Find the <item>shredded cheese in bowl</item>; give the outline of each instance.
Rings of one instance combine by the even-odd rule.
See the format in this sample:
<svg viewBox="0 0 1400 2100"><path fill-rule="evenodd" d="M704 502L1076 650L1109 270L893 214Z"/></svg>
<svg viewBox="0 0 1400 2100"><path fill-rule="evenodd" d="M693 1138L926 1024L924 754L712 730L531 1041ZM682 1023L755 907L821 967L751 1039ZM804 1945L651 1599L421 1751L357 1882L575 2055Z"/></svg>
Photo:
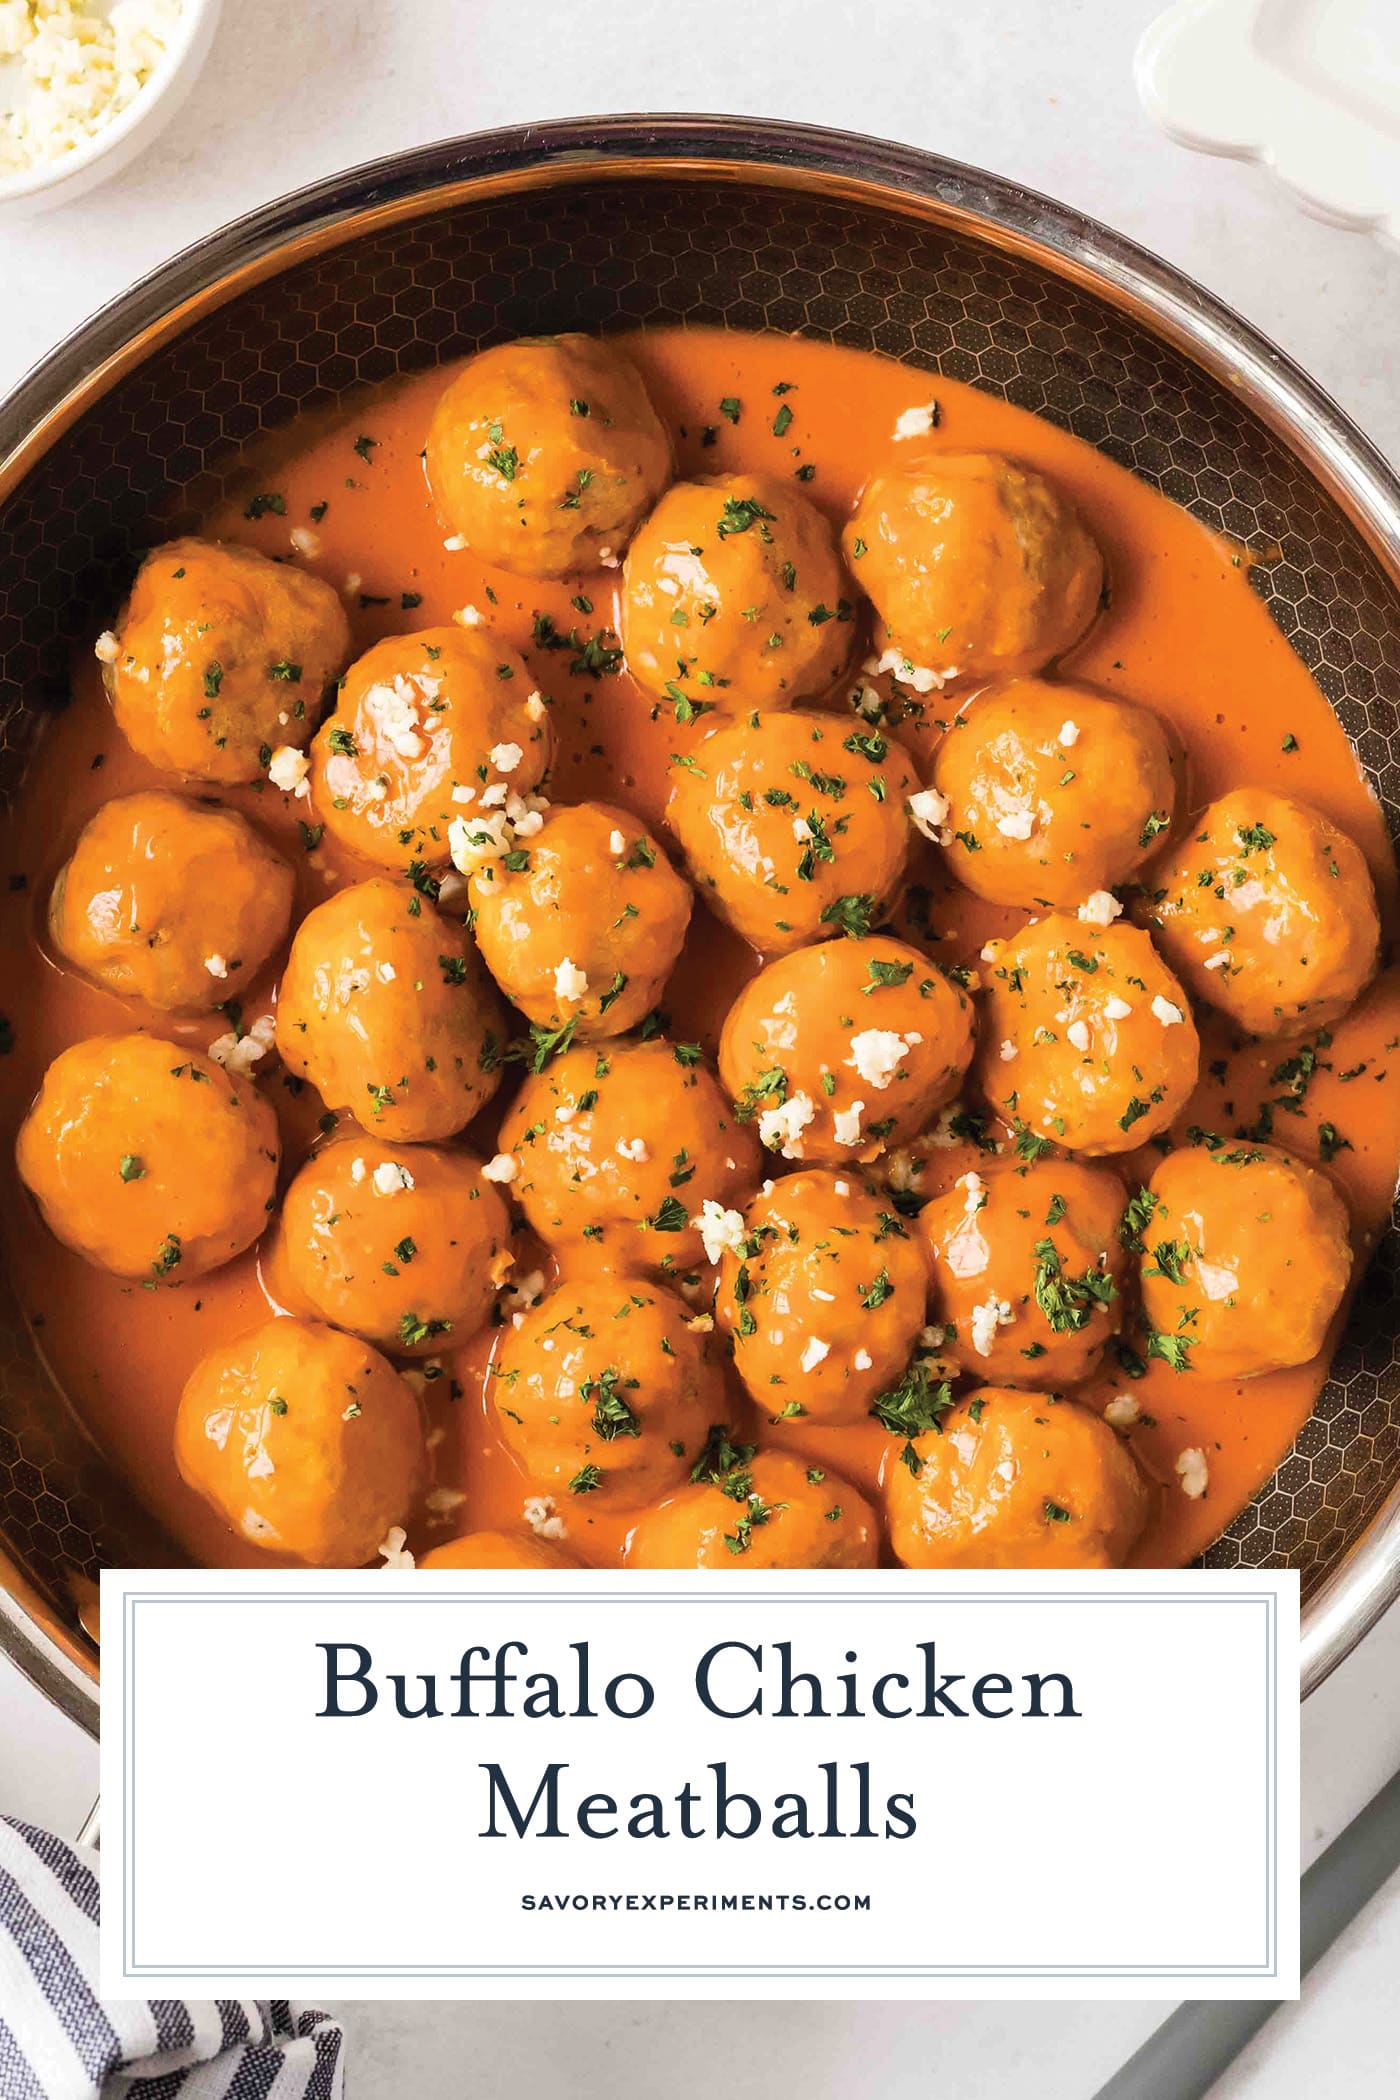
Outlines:
<svg viewBox="0 0 1400 2100"><path fill-rule="evenodd" d="M97 0L0 0L0 179L61 163L65 156L88 143L135 102L160 65L180 24L185 0L119 0L100 8Z"/></svg>

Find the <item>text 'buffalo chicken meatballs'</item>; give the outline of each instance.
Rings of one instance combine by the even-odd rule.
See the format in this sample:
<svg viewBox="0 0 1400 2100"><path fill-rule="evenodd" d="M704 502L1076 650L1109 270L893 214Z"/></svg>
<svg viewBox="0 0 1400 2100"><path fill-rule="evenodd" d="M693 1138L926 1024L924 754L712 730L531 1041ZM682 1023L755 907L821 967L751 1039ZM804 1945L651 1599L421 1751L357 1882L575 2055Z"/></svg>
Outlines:
<svg viewBox="0 0 1400 2100"><path fill-rule="evenodd" d="M1082 639L1099 607L1104 577L1101 553L1069 499L1034 469L997 454L924 451L876 471L862 491L842 539L852 571L880 615L875 647L896 678L920 688L952 678L990 680L1038 671Z"/></svg>
<svg viewBox="0 0 1400 2100"><path fill-rule="evenodd" d="M1360 848L1318 812L1286 795L1242 788L1210 805L1173 850L1149 872L1146 912L1168 961L1195 994L1257 1036L1287 1036L1334 1022L1355 1002L1377 972L1380 930L1374 885Z"/></svg>
<svg viewBox="0 0 1400 2100"><path fill-rule="evenodd" d="M276 1301L363 1336L388 1351L416 1356L461 1346L483 1326L513 1265L508 1211L496 1188L482 1176L482 1161L466 1152L423 1145L392 1147L359 1134L337 1139L314 1153L288 1186L262 1269Z"/></svg>
<svg viewBox="0 0 1400 2100"><path fill-rule="evenodd" d="M1001 1387L985 1387L945 1411L936 1430L887 1453L883 1479L890 1543L901 1565L914 1568L1118 1567L1124 1563L1148 1519L1148 1490L1126 1446L1098 1415L1072 1401Z"/></svg>
<svg viewBox="0 0 1400 2100"><path fill-rule="evenodd" d="M506 1333L493 1364L489 1391L504 1441L532 1482L553 1493L576 1498L597 1495L600 1508L637 1508L683 1482L723 1404L723 1381L684 1302L667 1289L622 1276L607 1275L585 1280L565 1280Z"/></svg>
<svg viewBox="0 0 1400 2100"><path fill-rule="evenodd" d="M943 1355L955 1368L990 1381L1057 1390L1080 1383L1095 1372L1106 1344L1121 1328L1121 1282L1127 1261L1120 1238L1126 1191L1115 1173L1064 1160L965 1173L953 1189L924 1206L916 1229L930 1253L931 1318L944 1326Z"/></svg>
<svg viewBox="0 0 1400 2100"><path fill-rule="evenodd" d="M476 940L498 986L535 1026L552 1032L569 1026L579 1038L611 1037L633 1028L655 1006L684 942L693 903L690 889L676 874L663 850L632 815L611 805L591 802L553 808L527 845L478 866L469 880Z"/></svg>
<svg viewBox="0 0 1400 2100"><path fill-rule="evenodd" d="M838 934L867 934L900 889L911 840L906 801L920 789L909 757L895 741L849 728L836 715L785 712L747 715L716 728L690 753L673 759L668 814L697 889L713 911L762 954L781 954Z"/></svg>
<svg viewBox="0 0 1400 2100"><path fill-rule="evenodd" d="M275 1113L246 1079L236 1079L206 1056L145 1034L91 1038L65 1049L50 1065L16 1142L18 1168L55 1236L93 1265L146 1282L178 1283L213 1270L243 1252L263 1232L273 1205L280 1149Z"/></svg>
<svg viewBox="0 0 1400 2100"><path fill-rule="evenodd" d="M573 1260L588 1251L624 1268L680 1275L694 1269L703 1255L699 1219L708 1203L725 1210L746 1200L759 1179L759 1149L752 1131L740 1122L696 1045L656 1038L571 1047L528 1078L500 1127L501 1169L537 1236Z"/></svg>
<svg viewBox="0 0 1400 2100"><path fill-rule="evenodd" d="M916 1134L957 1092L974 1050L972 1001L918 951L890 938L877 937L820 944L778 958L757 973L741 991L725 1022L719 1057L721 1075L742 1120L754 1123L764 1147L787 1158L832 1166L871 1156Z"/></svg>
<svg viewBox="0 0 1400 2100"><path fill-rule="evenodd" d="M309 913L298 928L281 982L277 1023L278 1045L287 1068L316 1087L328 1108L347 1110L366 1131L390 1141L439 1139L462 1129L497 1090L505 1041L505 1012L468 936L408 883L375 877L337 892Z"/></svg>
<svg viewBox="0 0 1400 2100"><path fill-rule="evenodd" d="M1185 1105L1196 1083L1200 1044L1186 995L1141 930L1119 922L1103 927L1058 912L1028 926L1000 947L987 979L978 1068L985 1093L1016 1131L1026 1157L1051 1144L1091 1156L1134 1150L1165 1128Z"/></svg>
<svg viewBox="0 0 1400 2100"><path fill-rule="evenodd" d="M879 1542L878 1522L865 1497L836 1475L784 1453L758 1452L751 1446L730 1444L726 1432L718 1431L692 1470L691 1483L640 1517L626 1542L625 1561L629 1567L659 1569L862 1568L876 1565Z"/></svg>
<svg viewBox="0 0 1400 2100"><path fill-rule="evenodd" d="M429 428L425 458L427 476L449 541L468 546L479 558L523 577L552 578L618 561L633 532L667 486L673 467L671 444L637 372L626 358L607 344L576 333L498 344L468 359L441 397Z"/></svg>
<svg viewBox="0 0 1400 2100"><path fill-rule="evenodd" d="M1209 1378L1249 1378L1309 1362L1318 1353L1349 1282L1353 1260L1346 1206L1327 1176L1272 1145L1216 1143L1175 1150L1155 1169L1148 1187L1152 1214L1142 1226L1141 1294L1153 1354Z"/></svg>
<svg viewBox="0 0 1400 2100"><path fill-rule="evenodd" d="M854 1422L866 1417L879 1393L902 1376L926 1321L927 1266L915 1230L861 1181L814 1169L770 1183L741 1217L733 1213L709 1220L710 1252L720 1256L715 1312L733 1343L735 1367L754 1401L772 1422L810 1418L821 1423Z"/></svg>
<svg viewBox="0 0 1400 2100"><path fill-rule="evenodd" d="M315 576L242 547L188 538L170 542L146 556L114 633L101 636L97 648L116 721L131 746L154 766L195 779L223 783L247 782L266 774L277 751L304 751L321 716L326 690L346 661L350 644L347 616L333 588Z"/></svg>
<svg viewBox="0 0 1400 2100"><path fill-rule="evenodd" d="M110 800L89 819L55 882L49 909L50 933L58 951L89 979L120 996L139 998L160 1011L210 1012L240 993L284 940L291 919L294 881L291 868L238 813L155 790Z"/></svg>
<svg viewBox="0 0 1400 2100"><path fill-rule="evenodd" d="M942 840L951 870L963 885L987 900L1028 909L1072 906L1127 880L1150 854L1175 811L1175 785L1168 737L1156 717L1142 708L1074 686L1026 678L978 697L953 723L936 750L932 785L947 803Z"/></svg>
<svg viewBox="0 0 1400 2100"><path fill-rule="evenodd" d="M673 484L637 533L624 564L621 631L629 672L653 698L673 704L682 722L706 706L778 709L827 691L850 655L853 613L848 583L830 526L789 481L774 476L734 474Z"/></svg>
<svg viewBox="0 0 1400 2100"><path fill-rule="evenodd" d="M342 682L335 708L314 741L311 774L314 809L332 837L367 860L399 870L414 862L443 868L451 857L454 825L474 826L480 819L498 831L503 817L531 798L549 770L555 744L547 707L518 653L479 629L450 626L384 639L353 663Z"/></svg>
<svg viewBox="0 0 1400 2100"><path fill-rule="evenodd" d="M181 1394L175 1428L176 1456L181 1475L253 1546L310 1566L354 1568L372 1560L390 1529L407 1518L424 1479L425 1447L417 1400L403 1379L368 1343L313 1321L274 1319L208 1354L195 1368Z"/></svg>

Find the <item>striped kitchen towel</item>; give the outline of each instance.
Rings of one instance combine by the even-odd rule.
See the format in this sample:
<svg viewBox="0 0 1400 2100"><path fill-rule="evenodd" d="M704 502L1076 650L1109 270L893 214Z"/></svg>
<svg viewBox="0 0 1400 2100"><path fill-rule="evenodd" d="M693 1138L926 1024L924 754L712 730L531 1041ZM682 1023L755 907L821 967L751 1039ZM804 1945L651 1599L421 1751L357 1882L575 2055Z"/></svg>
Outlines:
<svg viewBox="0 0 1400 2100"><path fill-rule="evenodd" d="M0 2100L336 2100L343 2092L342 2029L323 2014L282 2001L166 2001L101 2003L97 1990L99 1901L98 1856L21 1822L0 1818Z"/></svg>

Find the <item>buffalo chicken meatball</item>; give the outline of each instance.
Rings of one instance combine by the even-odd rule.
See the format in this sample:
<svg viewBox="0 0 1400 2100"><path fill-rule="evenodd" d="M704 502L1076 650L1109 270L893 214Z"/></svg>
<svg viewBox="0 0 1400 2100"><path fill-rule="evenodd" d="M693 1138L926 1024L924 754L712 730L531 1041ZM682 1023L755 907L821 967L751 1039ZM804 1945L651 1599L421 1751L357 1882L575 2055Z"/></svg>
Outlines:
<svg viewBox="0 0 1400 2100"><path fill-rule="evenodd" d="M696 1046L656 1039L571 1048L529 1077L499 1130L504 1169L533 1229L548 1245L577 1254L590 1249L620 1266L680 1275L698 1264L702 1251L700 1220L711 1204L722 1210L747 1199L759 1177L758 1148L752 1131L740 1123Z"/></svg>
<svg viewBox="0 0 1400 2100"><path fill-rule="evenodd" d="M1046 1143L1094 1156L1133 1150L1164 1129L1184 1106L1196 1083L1200 1045L1185 993L1139 929L1120 923L1101 928L1066 914L1054 914L1028 926L1001 947L987 979L979 1065L983 1087L1032 1155Z"/></svg>
<svg viewBox="0 0 1400 2100"><path fill-rule="evenodd" d="M276 1318L210 1353L197 1365L181 1393L175 1428L176 1459L182 1475L248 1544L310 1566L354 1568L372 1559L392 1526L405 1522L424 1473L424 1439L417 1401L406 1383L376 1350L361 1340L314 1322Z"/></svg>
<svg viewBox="0 0 1400 2100"><path fill-rule="evenodd" d="M150 790L108 801L86 824L55 883L48 911L53 945L85 976L118 995L138 998L164 1012L209 1012L241 992L287 935L295 881L289 866L237 813Z"/></svg>
<svg viewBox="0 0 1400 2100"><path fill-rule="evenodd" d="M577 1558L557 1542L526 1532L481 1531L457 1538L432 1549L418 1560L421 1568L477 1569L555 1569L579 1566Z"/></svg>
<svg viewBox="0 0 1400 2100"><path fill-rule="evenodd" d="M328 1108L346 1110L368 1131L389 1141L438 1139L461 1130L496 1091L505 1037L504 1011L467 936L408 884L377 877L337 892L305 917L294 939L279 993L277 1044L290 1071L314 1084Z"/></svg>
<svg viewBox="0 0 1400 2100"><path fill-rule="evenodd" d="M1074 905L1127 879L1145 859L1175 810L1175 787L1168 737L1155 716L1142 708L1079 687L1026 678L978 698L937 747L932 784L947 803L943 841L952 871L964 886L992 902L1029 908Z"/></svg>
<svg viewBox="0 0 1400 2100"><path fill-rule="evenodd" d="M1148 912L1166 957L1193 991L1256 1036L1286 1036L1331 1024L1355 1002L1377 971L1380 928L1374 886L1360 849L1322 815L1289 797L1262 790L1241 788L1212 803L1165 860L1153 869Z"/></svg>
<svg viewBox="0 0 1400 2100"><path fill-rule="evenodd" d="M865 1497L836 1475L785 1453L757 1452L751 1446L733 1445L719 1432L692 1471L691 1483L640 1517L627 1542L625 1564L644 1569L868 1568L877 1564L879 1525Z"/></svg>
<svg viewBox="0 0 1400 2100"><path fill-rule="evenodd" d="M884 1488L889 1540L900 1563L915 1568L1117 1567L1123 1564L1147 1522L1148 1491L1127 1448L1098 1415L1070 1401L999 1387L985 1387L945 1412L937 1430L890 1452L885 1465Z"/></svg>
<svg viewBox="0 0 1400 2100"><path fill-rule="evenodd" d="M905 801L919 789L911 761L898 743L851 730L833 715L788 712L748 715L719 727L674 765L668 814L697 887L711 909L763 954L781 954L840 933L867 933L900 889L911 839Z"/></svg>
<svg viewBox="0 0 1400 2100"><path fill-rule="evenodd" d="M1104 574L1101 552L1068 499L1035 469L997 454L926 451L875 473L863 489L843 539L854 574L881 616L876 641L897 678L920 687L951 677L985 680L1036 671L1068 650L1085 634L1099 606Z"/></svg>
<svg viewBox="0 0 1400 2100"><path fill-rule="evenodd" d="M860 1181L813 1169L771 1183L740 1218L737 1213L711 1221L712 1248L722 1256L715 1303L720 1323L733 1338L735 1366L757 1405L773 1420L810 1418L823 1423L860 1421L877 1397L903 1375L926 1318L927 1272L923 1249L912 1227Z"/></svg>
<svg viewBox="0 0 1400 2100"><path fill-rule="evenodd" d="M834 1165L876 1154L916 1133L956 1094L973 1052L973 1008L969 998L916 950L890 938L844 940L796 951L767 965L743 989L725 1021L719 1060L722 1078L743 1119L754 1121L764 1146L789 1158Z"/></svg>
<svg viewBox="0 0 1400 2100"><path fill-rule="evenodd" d="M431 423L425 456L428 478L451 546L458 540L483 560L520 576L559 577L615 559L672 476L671 444L633 365L610 345L576 334L503 343L478 353L462 367L440 398Z"/></svg>
<svg viewBox="0 0 1400 2100"><path fill-rule="evenodd" d="M625 565L621 626L628 669L646 692L675 704L681 720L702 703L735 709L778 709L827 690L849 655L852 614L848 582L828 523L789 481L766 475L733 474L673 485L636 535Z"/></svg>
<svg viewBox="0 0 1400 2100"><path fill-rule="evenodd" d="M528 801L548 770L553 754L553 734L546 706L520 656L482 630L452 626L384 639L356 661L344 676L335 708L315 740L312 755L312 792L317 814L333 837L368 861L400 869L415 861L442 867L451 855L454 824L500 826L502 817Z"/></svg>
<svg viewBox="0 0 1400 2100"><path fill-rule="evenodd" d="M561 1284L506 1334L494 1363L490 1391L502 1439L533 1482L562 1497L598 1496L598 1507L631 1508L651 1501L683 1481L723 1403L723 1382L683 1301L667 1290L623 1277L607 1276Z"/></svg>
<svg viewBox="0 0 1400 2100"><path fill-rule="evenodd" d="M1095 1371L1106 1344L1121 1326L1120 1286L1125 1260L1119 1234L1126 1194L1115 1173L1066 1161L1042 1161L1016 1169L965 1173L955 1187L923 1208L916 1227L931 1256L931 1316L945 1327L944 1353L956 1368L986 1379L1055 1390L1081 1382Z"/></svg>
<svg viewBox="0 0 1400 2100"><path fill-rule="evenodd" d="M635 1026L657 1001L683 944L690 916L692 896L658 845L630 814L605 803L555 807L525 848L483 864L470 879L477 943L498 986L532 1023L551 1032L570 1026L585 1039L617 1035Z"/></svg>
<svg viewBox="0 0 1400 2100"><path fill-rule="evenodd" d="M1346 1205L1326 1176L1272 1145L1192 1146L1172 1153L1155 1169L1147 1190L1154 1204L1143 1230L1142 1297L1152 1353L1209 1378L1245 1379L1309 1362L1319 1353L1350 1278L1353 1260Z"/></svg>
<svg viewBox="0 0 1400 2100"><path fill-rule="evenodd" d="M180 1282L213 1270L243 1252L264 1230L273 1201L280 1150L275 1114L246 1078L235 1078L208 1057L145 1034L89 1038L63 1051L47 1069L40 1091L20 1130L16 1147L19 1170L55 1236L95 1266L148 1282Z"/></svg>
<svg viewBox="0 0 1400 2100"><path fill-rule="evenodd" d="M347 618L334 589L315 576L246 548L186 538L170 542L147 555L113 633L99 638L98 651L117 723L133 748L158 768L206 781L238 784L265 774L276 752L305 750L321 714L325 690L346 661L350 645Z"/></svg>
<svg viewBox="0 0 1400 2100"><path fill-rule="evenodd" d="M482 1162L465 1152L422 1146L391 1147L364 1136L349 1136L323 1147L303 1166L288 1188L263 1266L275 1299L353 1332L395 1353L428 1354L461 1345L482 1327L513 1262L508 1211L499 1193L482 1175Z"/></svg>

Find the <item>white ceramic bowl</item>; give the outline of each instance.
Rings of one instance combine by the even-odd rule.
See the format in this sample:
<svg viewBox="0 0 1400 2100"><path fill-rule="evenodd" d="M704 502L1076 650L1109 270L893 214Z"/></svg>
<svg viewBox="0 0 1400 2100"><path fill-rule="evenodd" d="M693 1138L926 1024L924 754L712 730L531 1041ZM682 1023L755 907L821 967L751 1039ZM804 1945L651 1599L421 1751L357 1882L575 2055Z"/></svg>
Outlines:
<svg viewBox="0 0 1400 2100"><path fill-rule="evenodd" d="M160 134L182 104L201 69L213 40L223 0L183 0L180 20L162 61L132 103L93 137L58 160L0 178L0 220L15 220L36 215L87 192L134 160Z"/></svg>

